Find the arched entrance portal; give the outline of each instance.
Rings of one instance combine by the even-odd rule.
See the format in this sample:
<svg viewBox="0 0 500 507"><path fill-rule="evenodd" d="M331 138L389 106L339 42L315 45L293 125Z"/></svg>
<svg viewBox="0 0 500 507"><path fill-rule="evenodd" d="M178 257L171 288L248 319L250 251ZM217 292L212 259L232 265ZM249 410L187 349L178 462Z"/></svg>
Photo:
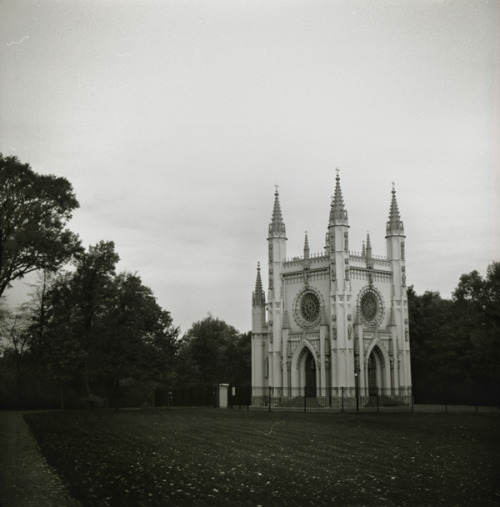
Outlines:
<svg viewBox="0 0 500 507"><path fill-rule="evenodd" d="M368 381L369 395L372 396L377 395L378 391L377 372L375 360L372 353L370 356L368 364Z"/></svg>
<svg viewBox="0 0 500 507"><path fill-rule="evenodd" d="M378 348L379 347L374 347L369 357L367 371L369 396L375 396L379 394L379 389L384 388L384 361L383 356Z"/></svg>
<svg viewBox="0 0 500 507"><path fill-rule="evenodd" d="M309 350L306 356L304 365L305 367L305 397L316 397L316 365L315 360L311 352Z"/></svg>
<svg viewBox="0 0 500 507"><path fill-rule="evenodd" d="M292 396L301 396L316 397L319 386L318 364L314 350L305 342L302 342L294 352L291 361L291 379Z"/></svg>

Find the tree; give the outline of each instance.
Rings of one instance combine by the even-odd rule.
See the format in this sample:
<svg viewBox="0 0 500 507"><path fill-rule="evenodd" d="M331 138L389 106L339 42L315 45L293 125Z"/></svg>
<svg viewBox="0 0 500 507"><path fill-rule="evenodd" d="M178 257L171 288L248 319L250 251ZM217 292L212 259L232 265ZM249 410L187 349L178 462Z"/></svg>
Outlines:
<svg viewBox="0 0 500 507"><path fill-rule="evenodd" d="M151 400L156 389L164 388L173 381L178 330L174 327L169 313L161 309L149 288L143 285L139 276L128 273L115 274L115 267L119 258L114 249L114 243L102 241L78 256L76 270L72 273L61 274L52 284L46 298L45 325L39 356L42 357L51 378L59 384L62 402L62 386L73 380L78 380L80 397L89 397L91 393L100 395L118 405L125 394L130 402L135 403L141 398ZM33 326L34 332L38 332L39 326Z"/></svg>
<svg viewBox="0 0 500 507"><path fill-rule="evenodd" d="M430 400L437 396L445 383L443 371L448 369L449 360L454 349L446 350L445 345L446 338L445 327L452 319L452 302L442 298L438 292L426 291L422 296L418 296L411 285L407 290L409 310L409 319L413 391L417 400L426 399Z"/></svg>
<svg viewBox="0 0 500 507"><path fill-rule="evenodd" d="M96 342L96 356L97 366L94 370L97 381L108 386L108 396L118 402L123 387L134 386L143 390L152 398L156 389L165 388L173 381L174 373L175 356L177 345L178 328L174 327L169 313L161 309L149 288L143 285L139 276L128 273L120 273L113 281L107 306L101 317L100 327L102 334Z"/></svg>
<svg viewBox="0 0 500 507"><path fill-rule="evenodd" d="M426 291L422 296L416 295L412 286L408 290L413 386L413 390L417 401L472 403L491 403L500 398L500 263L494 262L488 267L486 278L482 277L477 270L461 276L457 287L452 295L452 300L442 299L438 293Z"/></svg>
<svg viewBox="0 0 500 507"><path fill-rule="evenodd" d="M224 382L236 384L249 383L250 378L249 367L250 357L249 336L239 334L237 330L222 320L210 316L194 324L181 340L179 354L180 370L179 374L184 385L190 385L202 384L209 385ZM248 382L243 382L246 376L245 371L248 375ZM238 370L241 365L245 365L243 370Z"/></svg>
<svg viewBox="0 0 500 507"><path fill-rule="evenodd" d="M71 287L72 274L66 272L53 279L48 287L46 278L43 278L40 286L33 296L31 318L32 345L31 349L33 363L35 363L39 375L45 374L54 382L59 392L60 406L63 410L65 406L64 385L73 380L77 380L81 367L85 362L87 355L79 339L78 328L78 319L79 313Z"/></svg>
<svg viewBox="0 0 500 507"><path fill-rule="evenodd" d="M79 204L72 190L71 184L64 178L51 175L40 175L34 172L28 164L23 164L15 157L4 157L0 152L0 297L13 280L20 279L29 273L41 269L53 271L66 262L80 249L79 238L65 227L72 215L73 210L77 208Z"/></svg>
<svg viewBox="0 0 500 507"><path fill-rule="evenodd" d="M251 386L251 331L238 336L237 341L231 341L226 348L225 355L227 382L239 386Z"/></svg>
<svg viewBox="0 0 500 507"><path fill-rule="evenodd" d="M77 269L70 282L70 292L69 296L72 302L73 328L85 353L84 369L86 390L89 397L91 390L91 383L94 367L99 361L96 344L102 331L102 324L101 319L112 299L113 286L116 267L120 257L115 251L114 243L110 241L101 241L97 245L89 247L88 253L83 252L77 256Z"/></svg>
<svg viewBox="0 0 500 507"><path fill-rule="evenodd" d="M487 396L496 396L500 402L500 262L493 262L487 269L486 279L475 270L468 274L462 275L458 286L452 295L454 304L457 310L456 315L456 322L467 348L465 352L470 358L470 368L473 372L473 388Z"/></svg>
<svg viewBox="0 0 500 507"><path fill-rule="evenodd" d="M16 397L19 399L21 392L22 375L21 368L23 359L29 347L30 336L28 332L29 322L22 307L13 311L8 309L4 308L0 319L0 343L3 343L3 353L7 352L14 359L16 371Z"/></svg>

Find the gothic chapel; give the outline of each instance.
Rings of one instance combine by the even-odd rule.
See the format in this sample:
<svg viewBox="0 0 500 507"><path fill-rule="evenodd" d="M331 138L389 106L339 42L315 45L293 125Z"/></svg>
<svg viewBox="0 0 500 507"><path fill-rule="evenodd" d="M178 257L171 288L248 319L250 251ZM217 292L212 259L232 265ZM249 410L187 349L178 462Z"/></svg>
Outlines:
<svg viewBox="0 0 500 507"><path fill-rule="evenodd" d="M349 252L348 214L344 205L339 176L337 172L334 196L331 204L324 253L311 256L306 233L303 256L286 260L286 233L277 189L275 195L272 218L268 231L268 290L266 299L259 266L252 301L252 402L258 405L271 387L274 398L284 400L300 396L317 397L318 401L348 393L383 394L388 396L411 395L410 352L405 267L405 238L394 187L386 230L386 257L373 255L369 233L360 253Z"/></svg>

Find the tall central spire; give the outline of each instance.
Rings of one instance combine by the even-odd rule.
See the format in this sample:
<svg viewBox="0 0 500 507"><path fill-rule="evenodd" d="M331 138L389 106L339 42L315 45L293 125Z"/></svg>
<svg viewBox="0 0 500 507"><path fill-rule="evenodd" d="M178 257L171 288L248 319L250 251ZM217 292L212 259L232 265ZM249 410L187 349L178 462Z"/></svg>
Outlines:
<svg viewBox="0 0 500 507"><path fill-rule="evenodd" d="M340 182L339 170L337 167L336 171L337 171L335 191L331 206L330 213L329 225L347 225L348 218L347 213L345 209L344 204Z"/></svg>
<svg viewBox="0 0 500 507"><path fill-rule="evenodd" d="M277 186L276 185L275 197L273 211L272 216L272 220L269 226L269 237L279 237L286 238L286 232L285 225L283 221L279 199L279 195Z"/></svg>
<svg viewBox="0 0 500 507"><path fill-rule="evenodd" d="M394 183L393 183L391 204L389 214L389 219L387 223L386 231L388 235L395 235L404 234L404 228L403 223L400 216L398 205L396 198L396 192Z"/></svg>

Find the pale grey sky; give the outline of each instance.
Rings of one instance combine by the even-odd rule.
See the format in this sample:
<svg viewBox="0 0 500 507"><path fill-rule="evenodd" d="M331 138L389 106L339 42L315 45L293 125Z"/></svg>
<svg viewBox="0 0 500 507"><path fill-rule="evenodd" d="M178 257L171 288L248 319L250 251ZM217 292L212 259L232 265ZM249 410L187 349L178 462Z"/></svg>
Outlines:
<svg viewBox="0 0 500 507"><path fill-rule="evenodd" d="M385 255L385 224L389 213L391 182L395 180L399 205L407 237L407 280L417 291L436 290L449 297L461 274L476 269L484 273L489 262L500 259L499 82L500 2L483 0L252 1L54 0L0 0L0 151L30 164L36 172L65 176L72 184L81 205L70 225L86 246L102 240L115 240L121 270L137 271L183 331L210 312L243 332L251 328L251 298L258 260L267 269L267 229L271 216L275 184L279 185L281 206L287 230L289 256L301 255L306 229L312 252L322 252L337 165L350 224L350 248L358 251L369 230L375 255Z"/></svg>

